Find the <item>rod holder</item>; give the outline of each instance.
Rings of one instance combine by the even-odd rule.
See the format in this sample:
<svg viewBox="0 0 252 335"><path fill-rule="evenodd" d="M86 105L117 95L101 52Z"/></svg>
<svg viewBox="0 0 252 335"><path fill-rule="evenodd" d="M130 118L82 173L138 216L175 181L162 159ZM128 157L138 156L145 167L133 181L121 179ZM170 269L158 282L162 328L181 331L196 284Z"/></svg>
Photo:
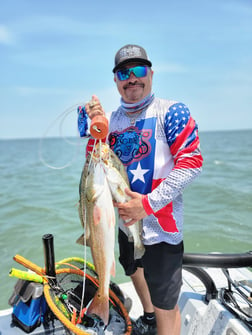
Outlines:
<svg viewBox="0 0 252 335"><path fill-rule="evenodd" d="M51 234L46 234L42 237L44 249L45 272L48 277L49 277L49 281L54 284L56 284L56 278L55 263L54 244L53 235Z"/></svg>

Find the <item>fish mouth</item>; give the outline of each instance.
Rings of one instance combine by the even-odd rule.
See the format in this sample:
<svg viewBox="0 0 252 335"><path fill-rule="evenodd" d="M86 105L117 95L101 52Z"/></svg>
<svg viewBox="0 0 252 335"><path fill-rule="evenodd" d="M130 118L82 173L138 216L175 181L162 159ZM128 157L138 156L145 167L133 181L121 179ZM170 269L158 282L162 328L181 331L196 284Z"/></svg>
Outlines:
<svg viewBox="0 0 252 335"><path fill-rule="evenodd" d="M101 158L103 162L107 164L109 159L110 159L109 150L107 146L103 144L100 146L99 142L95 147L93 154L92 153L92 158L95 163L97 163L101 161Z"/></svg>

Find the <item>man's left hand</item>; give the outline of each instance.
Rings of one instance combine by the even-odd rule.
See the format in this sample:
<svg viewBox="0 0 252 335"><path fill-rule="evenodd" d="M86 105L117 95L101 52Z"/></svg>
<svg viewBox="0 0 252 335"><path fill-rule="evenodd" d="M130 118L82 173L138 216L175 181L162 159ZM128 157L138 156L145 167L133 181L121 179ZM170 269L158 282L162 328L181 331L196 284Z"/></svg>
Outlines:
<svg viewBox="0 0 252 335"><path fill-rule="evenodd" d="M147 213L146 213L142 203L142 194L136 192L132 192L130 189L126 188L125 191L126 194L132 198L127 202L125 203L114 203L114 206L118 208L118 212L120 216L125 222L125 226L129 226L133 224L147 216Z"/></svg>

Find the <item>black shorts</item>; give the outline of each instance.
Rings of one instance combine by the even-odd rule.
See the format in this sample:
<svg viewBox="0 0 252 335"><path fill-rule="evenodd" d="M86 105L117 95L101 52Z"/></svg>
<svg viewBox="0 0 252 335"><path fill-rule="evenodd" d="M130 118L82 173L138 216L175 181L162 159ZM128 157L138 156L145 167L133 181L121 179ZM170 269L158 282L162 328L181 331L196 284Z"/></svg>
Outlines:
<svg viewBox="0 0 252 335"><path fill-rule="evenodd" d="M153 245L145 245L145 254L141 260L134 260L134 250L133 243L128 241L127 237L119 228L119 243L120 255L119 260L124 268L126 275L131 275L136 271L137 267L143 267L146 281L148 285L153 305L161 309L170 310L176 306L182 284L182 265L184 248L183 246L183 242L177 245L172 245L164 242Z"/></svg>

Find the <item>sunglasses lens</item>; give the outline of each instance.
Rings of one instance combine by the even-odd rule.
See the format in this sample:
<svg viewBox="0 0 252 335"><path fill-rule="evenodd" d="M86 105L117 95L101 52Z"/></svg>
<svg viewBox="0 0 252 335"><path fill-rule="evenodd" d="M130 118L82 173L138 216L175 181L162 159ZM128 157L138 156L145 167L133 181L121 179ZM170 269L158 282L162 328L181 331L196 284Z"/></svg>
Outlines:
<svg viewBox="0 0 252 335"><path fill-rule="evenodd" d="M144 77L147 75L147 70L148 70L147 66L135 66L137 67L128 68L130 69L125 69L117 71L117 76L120 81L128 80L132 71L135 76L135 77L139 78Z"/></svg>
<svg viewBox="0 0 252 335"><path fill-rule="evenodd" d="M133 67L132 71L137 78L145 77L147 74L147 67L145 66L138 66L134 68Z"/></svg>
<svg viewBox="0 0 252 335"><path fill-rule="evenodd" d="M122 81L127 80L130 76L130 69L125 69L117 71L117 76L120 81Z"/></svg>

